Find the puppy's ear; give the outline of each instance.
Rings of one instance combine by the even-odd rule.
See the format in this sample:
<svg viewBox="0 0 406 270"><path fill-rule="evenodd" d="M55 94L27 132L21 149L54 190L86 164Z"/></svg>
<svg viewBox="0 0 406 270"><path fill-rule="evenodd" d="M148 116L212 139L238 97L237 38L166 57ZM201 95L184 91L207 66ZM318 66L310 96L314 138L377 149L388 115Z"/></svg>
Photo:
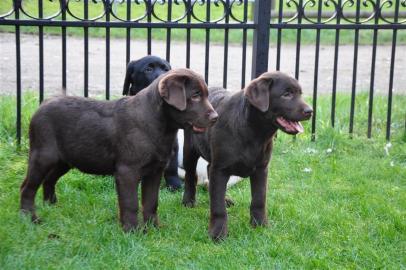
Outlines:
<svg viewBox="0 0 406 270"><path fill-rule="evenodd" d="M172 70L172 68L169 62L163 59L160 60L162 60L162 64L164 64L168 70Z"/></svg>
<svg viewBox="0 0 406 270"><path fill-rule="evenodd" d="M132 81L131 77L133 72L134 60L127 65L127 66L125 78L123 88L123 95L131 95L130 90L130 88Z"/></svg>
<svg viewBox="0 0 406 270"><path fill-rule="evenodd" d="M171 73L167 75L162 79L161 79L158 85L158 89L161 96L168 104L176 108L181 111L186 110L186 97L185 84L187 77L186 75L182 74Z"/></svg>
<svg viewBox="0 0 406 270"><path fill-rule="evenodd" d="M270 90L270 88L272 84L272 78L268 78L260 77L251 82L244 90L244 94L247 98L251 105L252 105L262 112L266 112L269 108Z"/></svg>

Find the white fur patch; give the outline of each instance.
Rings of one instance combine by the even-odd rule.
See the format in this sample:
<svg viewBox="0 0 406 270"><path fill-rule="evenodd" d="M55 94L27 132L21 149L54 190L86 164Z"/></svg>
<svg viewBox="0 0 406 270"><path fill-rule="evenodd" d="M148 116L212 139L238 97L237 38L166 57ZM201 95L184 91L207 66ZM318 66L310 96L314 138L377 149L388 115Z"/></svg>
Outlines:
<svg viewBox="0 0 406 270"><path fill-rule="evenodd" d="M202 158L200 157L197 164L196 171L198 179L198 185L201 185L208 186L209 182L208 176L207 173L207 168L208 162ZM177 135L178 139L179 146L178 157L178 171L179 177L183 178L184 180L185 174L183 163L183 152L184 138L184 134L183 130L179 130ZM234 185L242 180L242 178L237 176L231 176L227 184L227 188L228 188Z"/></svg>

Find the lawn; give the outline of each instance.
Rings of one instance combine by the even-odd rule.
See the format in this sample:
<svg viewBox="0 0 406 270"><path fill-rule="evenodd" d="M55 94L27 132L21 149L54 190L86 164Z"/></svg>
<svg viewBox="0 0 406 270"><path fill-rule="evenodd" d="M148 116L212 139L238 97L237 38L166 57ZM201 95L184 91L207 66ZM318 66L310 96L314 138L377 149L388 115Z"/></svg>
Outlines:
<svg viewBox="0 0 406 270"><path fill-rule="evenodd" d="M83 1L69 1L69 8L76 17L84 18L84 14ZM101 1L97 2L89 1L89 18L94 18L103 13L103 6ZM44 17L50 16L58 11L59 7L58 1L44 1L43 5L44 9ZM296 43L297 35L297 30L291 29L284 29L282 32L282 43ZM332 45L335 41L335 30L321 30L321 44ZM314 44L316 39L316 30L302 30L301 40L302 44ZM38 16L38 1L30 0L23 1L23 8L32 16ZM354 30L340 30L340 44L354 44ZM387 30L379 30L377 40L378 44L391 44L393 31ZM373 30L361 30L359 36L359 44L371 45L373 38ZM201 29L192 29L191 39L193 42L202 43L206 41L206 31ZM211 22L223 17L224 9L220 3L217 7L212 0L211 9ZM241 44L243 37L242 30L229 30L229 42L233 44ZM210 41L216 43L224 43L224 30L210 30ZM132 0L131 19L142 17L145 10L145 5L136 5ZM168 16L167 5L163 5L155 4L154 13L163 20L167 20ZM171 40L186 41L186 30L182 29L171 29ZM145 40L147 37L147 29L131 29L131 39ZM115 5L113 9L115 13L122 20L126 20L126 3L119 5ZM152 29L152 36L154 40L166 40L167 34L166 29ZM194 14L201 20L206 21L206 5L201 6L196 4L194 10ZM106 30L103 28L89 27L89 35L93 37L105 37ZM184 12L184 5L174 5L172 11L172 18L180 18ZM110 32L113 38L122 38L126 37L126 30L122 29L112 28ZM243 20L244 14L243 5L239 6L235 4L233 7L233 13L239 20ZM5 13L9 10L12 4L12 0L6 0L0 2L0 14ZM83 37L83 28L71 27L67 31L68 35ZM44 27L44 32L48 34L61 35L61 27ZM397 44L406 44L406 31L398 31L397 38ZM21 31L25 33L38 33L38 27L27 26L21 27ZM14 32L16 27L10 26L0 26L0 32ZM271 43L275 44L277 40L277 31L273 28L270 32ZM289 7L284 0L284 5L283 10L288 11L294 11L296 6L292 3ZM372 12L371 5L366 2L367 6L361 5L361 11ZM248 43L252 42L253 34L253 30L247 30L247 37ZM307 5L306 11L317 11L317 6ZM329 11L333 11L334 4L327 6L323 6L323 10ZM355 11L355 5L352 7L346 4L344 11ZM252 6L250 3L247 14L250 19L252 12ZM393 11L394 7L384 7L383 11ZM69 14L67 14L67 20L77 20ZM277 12L279 4L277 0L275 9ZM27 19L27 15L21 14L21 18ZM118 20L111 15L111 21ZM192 23L198 21L192 17ZM153 23L158 19L152 18ZM387 24L381 20L380 23ZM180 22L187 22L185 19ZM372 19L369 23L374 23ZM401 10L405 9L401 6ZM61 19L60 15L57 19ZM104 16L101 20L105 20ZM341 23L347 23L343 21Z"/></svg>
<svg viewBox="0 0 406 270"><path fill-rule="evenodd" d="M253 229L249 225L250 188L247 180L231 188L228 193L237 204L229 210L229 238L218 244L212 243L207 234L208 214L208 192L200 188L198 192L198 205L192 209L181 207L181 193L171 193L162 188L160 195L159 213L162 225L159 229L149 228L147 233L126 234L121 231L117 217L117 202L113 179L109 177L96 177L73 171L64 176L57 186L59 203L55 206L43 205L41 189L37 198L37 211L44 223L35 226L18 212L19 187L25 175L27 155L27 141L25 136L19 151L14 142L14 97L0 96L0 197L0 269L233 269L290 269L295 268L316 269L373 269L378 268L401 269L406 267L406 135L404 131L406 96L394 96L392 131L392 140L390 145L384 140L386 97L380 96L375 97L373 139L366 139L367 94L357 95L355 131L353 138L349 140L348 126L349 96L340 93L337 104L337 125L335 129L329 128L330 97L321 95L318 100L317 142L310 142L309 123L305 125L306 132L295 139L282 133L278 134L270 167L267 203L270 227ZM26 93L23 97L23 133L26 137L28 120L38 104L37 95Z"/></svg>

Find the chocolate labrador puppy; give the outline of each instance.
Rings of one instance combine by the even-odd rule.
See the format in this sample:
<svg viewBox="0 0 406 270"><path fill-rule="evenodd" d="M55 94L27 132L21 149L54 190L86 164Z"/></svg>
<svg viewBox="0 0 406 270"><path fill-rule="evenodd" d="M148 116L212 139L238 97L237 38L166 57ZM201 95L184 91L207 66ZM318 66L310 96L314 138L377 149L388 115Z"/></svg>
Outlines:
<svg viewBox="0 0 406 270"><path fill-rule="evenodd" d="M194 134L186 129L184 146L185 188L183 203L187 206L195 205L196 181L196 164L200 155L209 162L210 219L209 234L214 241L224 238L227 234L227 215L225 201L225 195L227 183L231 175L236 175L242 177L250 177L252 198L250 210L251 224L255 226L267 224L266 197L268 170L268 164L271 157L273 139L278 129L290 134L296 134L303 131L303 127L298 121L307 120L312 116L312 108L303 101L301 88L296 80L280 72L267 72L251 82L245 89L233 93L220 88L209 89L209 99L220 116L217 123L202 134Z"/></svg>
<svg viewBox="0 0 406 270"><path fill-rule="evenodd" d="M144 222L149 222L158 226L157 208L160 178L170 155L173 143L178 129L191 126L195 131L203 131L215 122L218 116L209 102L207 86L201 76L188 69L177 69L160 76L148 87L131 97L125 97L115 101L99 101L78 97L59 97L48 100L42 104L31 120L29 133L30 143L28 170L27 175L21 187L21 211L31 214L32 221L38 221L34 208L36 191L43 184L44 200L52 203L56 202L55 185L58 179L72 168L77 168L82 172L101 175L114 175L117 189L121 224L126 232L138 227L137 215L138 211L138 180L141 180L142 206Z"/></svg>
<svg viewBox="0 0 406 270"><path fill-rule="evenodd" d="M127 66L123 89L123 95L136 95L140 91L152 83L159 76L171 70L170 64L165 60L158 57L149 55L134 61L131 61ZM170 160L164 171L164 176L167 188L172 191L180 190L182 183L179 177L178 172L178 154L179 148L178 141L175 139Z"/></svg>

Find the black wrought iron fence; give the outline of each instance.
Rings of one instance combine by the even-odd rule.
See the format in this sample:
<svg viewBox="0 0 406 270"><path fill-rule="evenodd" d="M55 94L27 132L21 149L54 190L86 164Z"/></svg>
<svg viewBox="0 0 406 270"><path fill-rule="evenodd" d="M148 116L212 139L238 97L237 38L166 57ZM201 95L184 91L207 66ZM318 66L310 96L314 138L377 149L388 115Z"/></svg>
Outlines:
<svg viewBox="0 0 406 270"><path fill-rule="evenodd" d="M278 32L277 41L277 54L276 69L279 69L280 65L281 34L283 29L292 28L297 30L296 64L295 75L297 79L299 78L301 29L316 29L315 61L313 99L313 108L317 107L318 78L320 43L320 34L322 29L335 29L333 83L332 90L331 123L333 127L335 123L335 111L337 87L337 69L339 50L340 34L340 30L349 29L354 29L354 55L352 79L349 133L353 134L354 120L358 54L360 30L365 29L372 29L373 31L371 74L370 79L368 119L368 129L367 133L369 138L371 137L372 115L374 92L375 68L378 30L383 29L389 29L393 31L391 47L390 68L388 92L388 102L386 132L386 139L390 140L393 86L397 39L398 30L405 29L406 18L404 12L402 13L403 17L399 17L400 11L400 7L406 7L406 1L394 0L375 1L369 0L325 0L289 0L286 2L288 6L294 6L296 11L291 18L283 20L283 0L279 0L279 11L277 23L271 23L271 28L276 28ZM317 14L316 18L312 18L307 15L306 10L307 6L317 7ZM355 16L350 16L344 12L345 6L355 7ZM322 16L323 7L332 8L330 16L326 18ZM312 119L312 136L314 140L316 128L316 114ZM361 17L361 7L371 7L372 11L368 12L364 12L364 18ZM391 12L382 12L386 8L393 8Z"/></svg>
<svg viewBox="0 0 406 270"><path fill-rule="evenodd" d="M276 70L281 68L281 55L282 33L287 30L296 30L296 46L295 77L299 79L300 59L303 30L312 29L316 32L313 80L313 108L317 107L319 73L320 39L321 31L327 29L335 31L332 91L331 124L335 125L335 108L336 104L338 63L340 43L340 31L347 30L354 30L354 56L352 78L349 133L353 134L359 40L360 30L373 30L368 120L368 137L370 137L373 111L376 51L378 34L380 30L392 31L386 131L386 139L390 139L392 104L392 94L398 31L406 29L406 19L405 14L406 0L275 0L276 9L271 12L272 0L255 1L253 22L249 17L250 1L246 0L84 0L10 0L10 8L0 15L0 25L7 25L15 27L16 76L17 117L16 121L17 141L21 141L21 27L30 26L38 27L39 47L39 97L41 102L44 97L44 27L53 27L61 29L62 88L67 88L67 28L83 28L84 66L83 96L89 96L89 28L105 28L105 98L110 99L110 51L111 29L120 28L126 31L125 39L126 63L130 61L131 29L146 29L147 54L152 54L152 29L166 29L166 60L171 61L171 34L173 29L184 29L186 33L185 37L186 47L184 54L186 68L191 66L191 30L200 29L205 30L205 43L204 78L209 81L211 34L212 29L220 29L224 31L223 74L223 86L227 88L229 49L229 31L241 31L241 88L246 84L247 64L251 60L251 77L255 77L268 70L270 42L270 30L276 31ZM45 14L43 5L47 2L57 3L57 8L50 14ZM252 59L247 60L247 44L252 42ZM316 132L316 114L312 121L312 134L314 139ZM99 13L91 12L90 6L99 5ZM253 31L252 40L248 40L247 31ZM203 8L204 12L196 11ZM162 6L166 12L161 12Z"/></svg>

